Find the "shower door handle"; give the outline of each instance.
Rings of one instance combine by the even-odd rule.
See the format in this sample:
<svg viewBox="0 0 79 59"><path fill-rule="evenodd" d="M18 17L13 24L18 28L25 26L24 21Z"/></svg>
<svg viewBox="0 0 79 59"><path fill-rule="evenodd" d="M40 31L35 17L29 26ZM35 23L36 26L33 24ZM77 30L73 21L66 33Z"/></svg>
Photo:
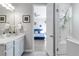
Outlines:
<svg viewBox="0 0 79 59"><path fill-rule="evenodd" d="M55 35L51 34L50 37L53 37Z"/></svg>

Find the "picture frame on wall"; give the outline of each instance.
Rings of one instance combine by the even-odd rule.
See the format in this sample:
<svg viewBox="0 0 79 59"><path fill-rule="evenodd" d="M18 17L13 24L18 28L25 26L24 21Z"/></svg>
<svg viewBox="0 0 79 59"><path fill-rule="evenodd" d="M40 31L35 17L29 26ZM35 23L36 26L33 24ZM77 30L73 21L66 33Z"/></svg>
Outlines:
<svg viewBox="0 0 79 59"><path fill-rule="evenodd" d="M23 23L30 23L30 15L23 15L23 20L22 18Z"/></svg>
<svg viewBox="0 0 79 59"><path fill-rule="evenodd" d="M6 15L0 15L0 23L5 23L6 21Z"/></svg>

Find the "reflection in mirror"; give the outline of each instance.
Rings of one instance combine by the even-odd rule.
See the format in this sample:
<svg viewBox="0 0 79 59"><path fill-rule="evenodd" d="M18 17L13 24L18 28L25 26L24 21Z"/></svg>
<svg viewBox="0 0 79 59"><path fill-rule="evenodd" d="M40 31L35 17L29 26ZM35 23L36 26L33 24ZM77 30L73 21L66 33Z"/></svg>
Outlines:
<svg viewBox="0 0 79 59"><path fill-rule="evenodd" d="M14 31L14 27L12 26L16 25L14 23L14 18L15 18L14 14L14 10L13 10L9 8L8 7L8 6L11 7L11 4L0 4L0 35L7 33L12 33L10 32Z"/></svg>

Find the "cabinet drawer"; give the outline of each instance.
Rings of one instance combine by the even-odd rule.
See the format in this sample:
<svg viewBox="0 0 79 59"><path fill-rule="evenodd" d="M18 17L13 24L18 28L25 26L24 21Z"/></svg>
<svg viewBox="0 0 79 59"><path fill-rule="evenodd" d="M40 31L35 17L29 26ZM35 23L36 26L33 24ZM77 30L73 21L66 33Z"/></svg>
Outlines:
<svg viewBox="0 0 79 59"><path fill-rule="evenodd" d="M6 45L6 50L11 49L9 48L13 48L13 40L12 42L8 42Z"/></svg>

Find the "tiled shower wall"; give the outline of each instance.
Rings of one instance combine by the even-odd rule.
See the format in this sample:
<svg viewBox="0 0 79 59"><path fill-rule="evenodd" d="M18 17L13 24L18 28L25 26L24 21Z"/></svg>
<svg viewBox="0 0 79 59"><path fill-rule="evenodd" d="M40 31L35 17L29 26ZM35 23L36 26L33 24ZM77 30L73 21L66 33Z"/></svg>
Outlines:
<svg viewBox="0 0 79 59"><path fill-rule="evenodd" d="M56 54L59 55L66 55L66 43L67 45L66 40L70 35L71 29L72 25L71 27L72 23L71 22L72 18L69 20L64 24L64 17L67 11L69 10L68 15L69 14L73 12L72 11L71 4L65 3L60 3L56 4L56 27L57 39L56 46L57 50ZM69 8L70 8L71 9L69 9ZM67 17L68 17L68 16L67 15Z"/></svg>

